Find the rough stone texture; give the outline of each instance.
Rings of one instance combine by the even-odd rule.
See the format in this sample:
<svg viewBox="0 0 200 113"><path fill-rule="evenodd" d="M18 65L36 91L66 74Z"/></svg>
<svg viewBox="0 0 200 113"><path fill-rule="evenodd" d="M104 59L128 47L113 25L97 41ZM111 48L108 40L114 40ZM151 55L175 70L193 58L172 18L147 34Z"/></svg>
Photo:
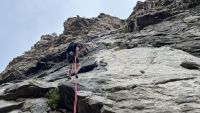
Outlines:
<svg viewBox="0 0 200 113"><path fill-rule="evenodd" d="M3 83L15 80L22 79L33 76L35 74L36 74L42 70L46 70L51 68L56 65L55 64L55 63L62 62L66 59L65 50L65 49L67 46L68 45L64 43L67 43L69 39L70 41L70 37L66 36L62 36L58 37L56 36L54 37L50 35L46 35L41 37L41 41L40 41L34 45L30 51L26 52L25 53L25 54L14 59L9 64L5 70L0 74L1 76L1 83ZM64 64L60 64L61 67Z"/></svg>
<svg viewBox="0 0 200 113"><path fill-rule="evenodd" d="M116 30L122 22L120 19L103 14L101 14L96 18L89 19L77 17L68 19L65 23L65 33L58 36L55 34L42 36L40 41L34 45L30 51L25 52L25 54L14 59L7 67L5 71L0 74L1 78L0 95L2 104L6 106L1 109L8 108L12 113L29 113L33 112L56 113L69 113L73 112L74 87L74 77L67 79L69 65L65 62L66 58L65 51L70 41L82 42L87 46L89 53L83 52L80 59L82 66L83 66L79 74L78 85L78 109L79 113L198 113L200 110L200 99L199 95L200 91L200 57L200 11L199 0L158 0L149 0L145 2L139 2L134 11L127 21L128 29L135 32L123 33ZM55 87L59 88L61 98L60 105L64 110L60 110L53 111L46 106L46 99L43 98L47 91ZM15 106L18 102L27 103L22 106L15 108ZM7 106L6 103L11 103L11 105ZM4 101L1 99L7 99L8 101ZM15 102L9 101L15 99Z"/></svg>
<svg viewBox="0 0 200 113"><path fill-rule="evenodd" d="M43 82L27 81L23 81L25 82L21 82L14 84L8 85L7 87L3 87L1 88L1 92L0 99L9 100L14 100L22 98L35 98L44 97L49 90L55 88L55 86L51 85L48 83Z"/></svg>
<svg viewBox="0 0 200 113"><path fill-rule="evenodd" d="M199 31L200 24L199 13L200 6L196 6L198 7L192 8L189 10L182 11L182 12L178 14L168 18L168 19L164 21L154 25L150 25L146 27L142 30L138 32L134 33L130 33L118 34L111 40L115 40L115 45L121 47L119 48L124 48L128 49L138 47L156 47L169 46L173 48L180 49L189 53L196 56L200 56L200 45L199 36L200 30ZM116 40L114 39L118 39L118 41Z"/></svg>
<svg viewBox="0 0 200 113"><path fill-rule="evenodd" d="M122 20L120 20L120 19L116 17L112 17L112 16L101 13L98 17L89 19L85 18L83 18L79 17L79 16L67 19L64 24L64 34L81 35L87 34L91 32L97 32L111 30L119 28L122 24Z"/></svg>
<svg viewBox="0 0 200 113"><path fill-rule="evenodd" d="M169 113L178 112L195 112L199 110L199 91L200 91L198 82L199 82L200 71L196 70L190 70L183 68L180 64L185 61L200 63L200 59L182 51L165 47L155 49L157 48L139 48L124 50L117 51L111 50L105 51L101 51L101 54L96 53L96 61L103 61L107 63L106 70L101 72L95 70L91 72L83 74L79 74L79 86L84 87L90 90L85 90L79 87L78 97L79 95L79 102L78 107L81 111L81 113L91 112L96 113L109 112L120 113L124 113L128 112L133 113L137 112L141 113L145 113L150 112L150 113L171 112ZM67 95L72 96L64 99L68 101L71 106L73 105L73 98L73 94L65 93L67 97ZM67 88L61 89L73 93L73 85ZM145 73L141 73L142 69ZM72 99L70 104L69 99ZM187 109L183 106L188 106ZM71 90L68 89L71 87Z"/></svg>
<svg viewBox="0 0 200 113"><path fill-rule="evenodd" d="M131 32L143 29L143 28L148 26L151 25L159 23L166 19L179 13L183 10L185 10L196 7L196 6L200 5L200 1L198 0L147 0L144 2L138 1L137 4L132 13L127 20L127 28L129 32Z"/></svg>
<svg viewBox="0 0 200 113"><path fill-rule="evenodd" d="M22 112L39 113L47 113L47 112L49 109L47 102L47 99L43 98L38 98L40 99L32 99L26 100L26 101L21 109Z"/></svg>
<svg viewBox="0 0 200 113"><path fill-rule="evenodd" d="M10 111L18 109L22 107L23 106L23 102L10 102L2 100L0 100L0 112L3 113L8 113Z"/></svg>
<svg viewBox="0 0 200 113"><path fill-rule="evenodd" d="M74 99L74 87L73 89L74 84L73 81L68 81L70 82L60 83L60 85L58 86L61 99L60 98L61 102L60 100L60 106L61 108L65 108L66 110L66 108L71 111L73 111ZM78 84L78 90L89 90L84 87ZM78 99L79 101L79 98Z"/></svg>

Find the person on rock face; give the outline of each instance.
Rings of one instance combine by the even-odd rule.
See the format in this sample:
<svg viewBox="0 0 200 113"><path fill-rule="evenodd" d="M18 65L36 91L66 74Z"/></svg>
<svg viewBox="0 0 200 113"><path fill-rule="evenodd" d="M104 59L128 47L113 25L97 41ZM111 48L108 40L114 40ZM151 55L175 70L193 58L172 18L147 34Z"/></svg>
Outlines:
<svg viewBox="0 0 200 113"><path fill-rule="evenodd" d="M76 78L78 78L78 77L77 73L79 72L81 65L80 65L78 57L79 57L80 53L80 52L84 50L83 44L79 43L71 42L68 47L67 50L67 57L69 64L69 77L72 78L70 77L75 75Z"/></svg>

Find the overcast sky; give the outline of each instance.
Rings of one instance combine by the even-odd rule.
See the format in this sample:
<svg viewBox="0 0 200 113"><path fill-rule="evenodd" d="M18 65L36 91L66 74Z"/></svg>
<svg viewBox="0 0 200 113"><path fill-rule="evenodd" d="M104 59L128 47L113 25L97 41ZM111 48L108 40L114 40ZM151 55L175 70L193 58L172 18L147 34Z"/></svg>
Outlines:
<svg viewBox="0 0 200 113"><path fill-rule="evenodd" d="M37 41L39 41L41 35L48 34L55 32L59 34L63 32L63 23L67 18L79 15L82 17L94 17L98 16L101 12L115 16L125 19L130 15L137 1L138 0L0 0L0 15L1 13L0 20L0 72L4 70L8 63L14 58L22 54L26 51L30 49Z"/></svg>

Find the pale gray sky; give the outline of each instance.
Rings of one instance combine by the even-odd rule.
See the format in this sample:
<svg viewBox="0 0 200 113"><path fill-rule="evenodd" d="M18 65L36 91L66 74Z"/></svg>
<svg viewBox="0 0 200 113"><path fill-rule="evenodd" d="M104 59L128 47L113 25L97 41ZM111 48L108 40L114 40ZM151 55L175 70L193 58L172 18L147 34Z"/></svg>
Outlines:
<svg viewBox="0 0 200 113"><path fill-rule="evenodd" d="M98 16L101 12L115 16L125 19L130 15L137 1L138 0L0 0L0 15L1 13L0 22L0 72L4 70L7 65L11 60L17 56L21 55L25 51L29 50L37 41L39 41L41 35L48 34L55 32L59 34L63 32L63 23L67 18L79 15L82 17L94 17Z"/></svg>

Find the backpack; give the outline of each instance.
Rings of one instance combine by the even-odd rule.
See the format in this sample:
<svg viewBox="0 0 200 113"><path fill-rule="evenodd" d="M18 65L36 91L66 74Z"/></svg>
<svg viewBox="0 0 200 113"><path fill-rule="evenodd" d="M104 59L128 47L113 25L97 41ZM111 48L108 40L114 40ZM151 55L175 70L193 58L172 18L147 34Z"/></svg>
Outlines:
<svg viewBox="0 0 200 113"><path fill-rule="evenodd" d="M68 47L67 50L67 55L70 56L75 56L76 50L76 48L77 44L73 42L71 42Z"/></svg>

